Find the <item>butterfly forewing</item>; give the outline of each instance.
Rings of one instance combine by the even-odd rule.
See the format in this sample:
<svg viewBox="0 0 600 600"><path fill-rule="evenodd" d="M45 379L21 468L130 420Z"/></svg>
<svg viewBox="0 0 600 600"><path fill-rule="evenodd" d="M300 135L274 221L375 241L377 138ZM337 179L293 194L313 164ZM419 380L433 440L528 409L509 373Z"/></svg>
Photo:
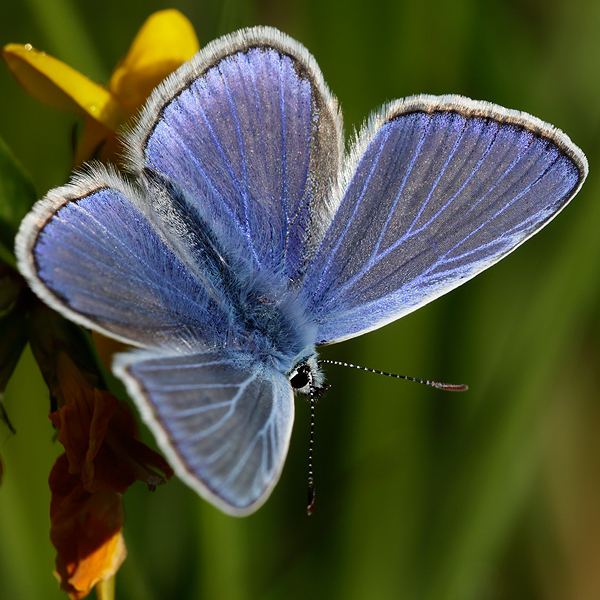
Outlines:
<svg viewBox="0 0 600 600"><path fill-rule="evenodd" d="M383 121L363 132L358 144L365 149L351 177L343 199L313 263L303 290L318 319L318 342L328 343L358 335L396 319L454 288L502 258L552 219L578 190L587 172L585 158L566 136L530 116L457 97L423 97L392 105Z"/></svg>
<svg viewBox="0 0 600 600"><path fill-rule="evenodd" d="M155 94L143 116L131 144L141 143L143 153L137 160L137 169L149 168L169 177L196 198L195 210L201 211L204 219L217 223L239 254L245 255L255 269L282 272L289 278L297 277L303 266L308 247L319 237L319 228L328 222L327 197L337 175L341 160L342 130L336 102L329 92L314 60L299 44L272 29L264 28L224 38L197 56Z"/></svg>
<svg viewBox="0 0 600 600"><path fill-rule="evenodd" d="M124 379L130 393L137 403L144 418L183 479L204 497L226 512L237 514L252 512L266 499L279 477L288 449L293 421L293 396L290 384L284 375L253 362L247 356L241 360L224 355L207 354L164 356L138 354L124 355L117 362L116 372Z"/></svg>

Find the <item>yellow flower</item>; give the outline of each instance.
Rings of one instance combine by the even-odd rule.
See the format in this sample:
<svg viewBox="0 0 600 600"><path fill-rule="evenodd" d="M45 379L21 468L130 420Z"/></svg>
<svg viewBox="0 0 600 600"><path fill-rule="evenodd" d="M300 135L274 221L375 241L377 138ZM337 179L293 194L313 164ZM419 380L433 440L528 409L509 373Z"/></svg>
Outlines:
<svg viewBox="0 0 600 600"><path fill-rule="evenodd" d="M128 53L116 67L106 88L94 82L62 62L28 45L8 44L2 49L2 57L13 75L24 89L35 98L55 108L72 112L84 118L83 133L74 158L75 166L94 157L102 161L113 159L118 151L117 129L139 110L153 89L167 76L199 50L199 44L193 28L189 20L176 10L171 9L156 12L148 18L136 36Z"/></svg>
<svg viewBox="0 0 600 600"><path fill-rule="evenodd" d="M169 9L153 13L141 27L125 57L117 65L106 88L94 82L61 61L35 49L30 45L8 44L2 50L2 57L13 75L22 87L36 99L54 108L76 114L84 119L83 132L73 160L73 166L78 166L90 159L114 162L121 153L120 141L117 135L118 128L129 120L142 106L154 88L165 78L199 50L199 43L193 27L187 18L177 10ZM94 333L94 337L101 360L110 368L113 353L123 350L124 345Z"/></svg>

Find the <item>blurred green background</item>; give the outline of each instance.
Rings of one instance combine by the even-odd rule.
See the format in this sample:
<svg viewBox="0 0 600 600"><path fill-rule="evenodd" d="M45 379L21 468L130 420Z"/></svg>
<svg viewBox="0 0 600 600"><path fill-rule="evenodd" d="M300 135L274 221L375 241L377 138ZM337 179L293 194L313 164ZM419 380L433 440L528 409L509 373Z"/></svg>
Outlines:
<svg viewBox="0 0 600 600"><path fill-rule="evenodd" d="M582 191L569 207L540 234L494 268L445 297L383 329L326 350L324 356L431 379L470 384L466 394L450 394L365 373L329 367L330 390L317 406L315 460L317 503L312 518L305 513L309 404L297 399L297 418L286 468L269 502L245 520L223 516L175 479L151 495L140 482L125 494L127 559L116 578L118 600L378 599L439 600L592 600L600 598L600 172L600 2L596 0L265 0L193 0L165 3L158 0L19 0L2 4L0 43L28 43L65 61L93 79L105 82L149 13L164 8L178 8L193 22L202 45L222 34L257 23L276 26L304 43L317 59L329 85L342 104L347 134L384 101L418 93L457 93L527 111L563 129L588 155L591 173ZM65 599L52 575L54 552L48 539L48 472L61 450L48 419L48 394L30 354L26 352L7 390L4 403L18 434L0 425L0 451L6 470L0 493L0 597L4 600ZM32 176L39 195L68 179L73 119L29 99L0 64L0 133Z"/></svg>

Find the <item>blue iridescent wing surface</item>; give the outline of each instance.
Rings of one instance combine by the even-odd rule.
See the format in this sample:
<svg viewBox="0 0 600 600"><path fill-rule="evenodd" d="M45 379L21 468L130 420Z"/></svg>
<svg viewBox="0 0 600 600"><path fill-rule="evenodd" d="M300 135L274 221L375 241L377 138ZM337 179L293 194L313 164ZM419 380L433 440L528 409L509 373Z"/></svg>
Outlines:
<svg viewBox="0 0 600 600"><path fill-rule="evenodd" d="M236 247L237 253L249 262L250 269L281 273L287 279L298 279L311 246L321 237L321 230L328 224L331 207L326 203L340 166L343 142L342 127L336 101L330 93L313 58L299 43L271 28L259 27L224 37L209 45L155 91L129 141L134 169L142 179L150 172L156 172L185 189L193 200L188 209L190 214L199 213Z"/></svg>
<svg viewBox="0 0 600 600"><path fill-rule="evenodd" d="M163 356L144 351L118 357L115 371L126 383L129 393L137 403L143 418L154 433L160 446L181 478L201 495L227 513L240 516L254 511L266 500L279 478L287 454L294 417L292 388L285 375L246 359L220 354L203 354Z"/></svg>
<svg viewBox="0 0 600 600"><path fill-rule="evenodd" d="M350 156L341 203L313 261L303 285L304 300L317 319L318 343L331 343L359 335L393 321L454 288L501 259L550 221L578 191L588 171L585 156L562 132L528 115L455 96L436 97L422 96L393 103L362 131Z"/></svg>
<svg viewBox="0 0 600 600"><path fill-rule="evenodd" d="M27 278L34 291L48 304L74 321L132 344L149 347L175 347L183 350L202 347L203 339L218 340L227 329L227 311L192 274L132 199L141 194L114 174L97 167L94 176L79 178L76 184L52 190L23 221L17 243L20 270Z"/></svg>

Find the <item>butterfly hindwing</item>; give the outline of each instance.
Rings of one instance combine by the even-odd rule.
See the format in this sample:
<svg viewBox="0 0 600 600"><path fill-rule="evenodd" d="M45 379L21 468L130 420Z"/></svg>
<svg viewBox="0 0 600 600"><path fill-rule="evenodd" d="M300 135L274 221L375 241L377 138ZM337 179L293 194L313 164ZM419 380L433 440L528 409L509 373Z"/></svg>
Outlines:
<svg viewBox="0 0 600 600"><path fill-rule="evenodd" d="M587 163L581 151L561 132L528 115L455 96L437 97L422 96L393 103L361 133L346 168L348 181L338 210L317 252L302 290L318 321L318 343L340 341L385 325L456 287L502 258L551 220L577 192L587 174Z"/></svg>
<svg viewBox="0 0 600 600"><path fill-rule="evenodd" d="M118 357L115 371L124 380L131 395L136 401L143 417L157 438L159 444L182 479L205 498L226 512L237 515L251 513L266 500L280 475L288 449L294 416L292 387L284 375L246 358L238 358L221 354L168 355L139 352Z"/></svg>
<svg viewBox="0 0 600 600"><path fill-rule="evenodd" d="M312 56L297 42L272 28L256 28L237 33L212 43L168 79L153 95L129 141L134 168L143 176L144 169L151 169L171 179L196 199L195 209L201 211L204 219L217 223L224 236L237 243L254 268L284 273L290 279L296 278L302 270L308 249L320 236L320 231L329 221L328 195L340 166L343 141L341 120L336 101L330 93Z"/></svg>

